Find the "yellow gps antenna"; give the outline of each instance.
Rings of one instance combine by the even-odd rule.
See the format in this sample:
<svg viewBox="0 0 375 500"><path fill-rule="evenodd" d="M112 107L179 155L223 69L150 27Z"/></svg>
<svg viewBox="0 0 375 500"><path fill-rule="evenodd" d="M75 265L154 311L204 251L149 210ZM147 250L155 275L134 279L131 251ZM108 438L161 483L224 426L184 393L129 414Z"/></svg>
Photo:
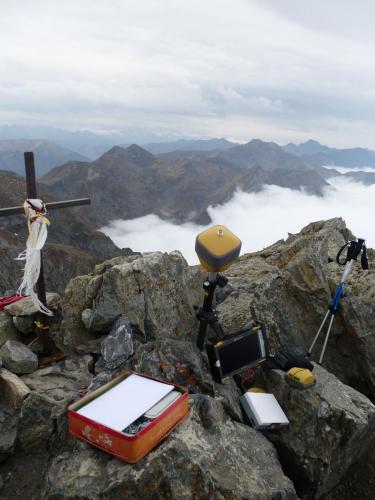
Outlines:
<svg viewBox="0 0 375 500"><path fill-rule="evenodd" d="M226 270L235 260L239 256L241 248L241 240L223 225L216 225L204 231L197 236L196 240L195 249L202 267L208 271L207 279L203 282L204 296L203 306L198 309L197 316L200 322L197 345L201 351L204 347L207 325L210 325L218 338L222 338L224 334L218 319L217 311L212 306L216 286L222 287L226 285L228 280L225 276L219 274L219 272Z"/></svg>

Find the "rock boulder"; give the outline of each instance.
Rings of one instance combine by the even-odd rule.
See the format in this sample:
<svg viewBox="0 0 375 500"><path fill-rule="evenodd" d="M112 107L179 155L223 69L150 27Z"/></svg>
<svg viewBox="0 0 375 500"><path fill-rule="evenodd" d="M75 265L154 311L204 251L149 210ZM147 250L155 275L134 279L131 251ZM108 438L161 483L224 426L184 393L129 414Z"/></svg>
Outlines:
<svg viewBox="0 0 375 500"><path fill-rule="evenodd" d="M25 384L18 376L2 367L0 371L0 401L7 404L11 408L20 408L24 399L30 394L30 390Z"/></svg>
<svg viewBox="0 0 375 500"><path fill-rule="evenodd" d="M4 343L8 340L20 340L20 335L17 330L13 324L12 318L9 314L4 311L0 311L0 349Z"/></svg>
<svg viewBox="0 0 375 500"><path fill-rule="evenodd" d="M6 312L12 316L29 316L39 312L32 301L31 297L24 297L23 299L13 303L5 307ZM47 298L47 306L52 310L57 310L60 305L60 295L56 293L52 293L48 292L46 296Z"/></svg>
<svg viewBox="0 0 375 500"><path fill-rule="evenodd" d="M314 365L314 372L317 381L315 386L302 390L290 386L285 380L285 373L278 370L269 371L264 378L267 390L275 395L288 417L290 424L288 428L272 433L272 437L277 447L283 468L293 480L299 495L303 498L320 498L326 494L344 478L347 471L366 450L371 441L370 437L375 434L375 406L364 396L352 388L342 383L334 376L318 365Z"/></svg>
<svg viewBox="0 0 375 500"><path fill-rule="evenodd" d="M105 365L107 369L114 369L124 363L133 353L132 327L130 322L125 316L120 316L115 321L109 334L102 340L101 347L101 352Z"/></svg>
<svg viewBox="0 0 375 500"><path fill-rule="evenodd" d="M24 400L21 408L18 435L20 447L27 452L42 450L65 443L68 432L66 408L70 403L79 398L81 392L86 391L90 383L92 376L89 371L91 356L85 356L80 359L63 361L53 366L38 370L32 374L26 375L21 379L30 390L30 393Z"/></svg>
<svg viewBox="0 0 375 500"><path fill-rule="evenodd" d="M157 252L148 254L116 258L96 268L92 275L76 278L69 283L63 303L62 346L66 352L70 352L79 343L90 338L90 332L102 335L107 334L118 316L125 315L132 324L135 332L142 341L171 337L177 339L192 337L197 329L193 306L201 302L201 272L189 267L179 251L168 254Z"/></svg>
<svg viewBox="0 0 375 500"><path fill-rule="evenodd" d="M253 318L265 323L272 349L296 347L301 353L306 353L326 312L332 296L341 278L342 270L335 261L337 252L344 243L353 236L340 218L310 224L298 234L290 236L259 252L242 256L226 273L234 290L218 307L227 332L242 327ZM369 250L370 269L364 272L356 262L347 282L342 301L334 322L323 365L343 381L364 393L375 396L375 310L375 268L373 252ZM313 353L313 360L318 358L323 342L323 333Z"/></svg>
<svg viewBox="0 0 375 500"><path fill-rule="evenodd" d="M0 350L0 354L4 365L6 368L14 373L21 374L31 373L38 368L38 358L28 347L20 342L13 340L7 340Z"/></svg>
<svg viewBox="0 0 375 500"><path fill-rule="evenodd" d="M62 499L69 498L91 499L98 498L111 500L126 498L130 500L160 498L176 499L207 498L215 498L281 500L291 500L297 498L293 485L283 473L273 447L262 434L244 425L231 421L224 411L220 403L207 396L196 395L191 397L192 414L163 442L140 462L134 465L127 464L98 452L84 444L77 443L72 453L63 453L54 459L46 478L44 498Z"/></svg>

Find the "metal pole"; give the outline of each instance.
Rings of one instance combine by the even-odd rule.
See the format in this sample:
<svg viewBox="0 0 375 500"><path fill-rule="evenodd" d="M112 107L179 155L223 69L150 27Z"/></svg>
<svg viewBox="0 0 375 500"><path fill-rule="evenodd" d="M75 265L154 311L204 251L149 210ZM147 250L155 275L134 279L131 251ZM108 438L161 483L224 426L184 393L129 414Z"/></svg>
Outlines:
<svg viewBox="0 0 375 500"><path fill-rule="evenodd" d="M323 320L315 337L307 353L307 357L310 357L311 353L318 338L328 317L331 312L332 311L328 310Z"/></svg>
<svg viewBox="0 0 375 500"><path fill-rule="evenodd" d="M330 319L325 339L319 361L319 365L322 362L325 352L333 322L343 291L345 283L351 270L353 263L352 259L346 263L341 280L333 296L328 310L311 345L306 355L308 357L310 357L315 344L330 314L333 316Z"/></svg>
<svg viewBox="0 0 375 500"><path fill-rule="evenodd" d="M334 318L335 317L333 313L332 316L330 320L329 325L326 336L321 354L319 361L319 364L321 364L323 359L326 348L330 334Z"/></svg>

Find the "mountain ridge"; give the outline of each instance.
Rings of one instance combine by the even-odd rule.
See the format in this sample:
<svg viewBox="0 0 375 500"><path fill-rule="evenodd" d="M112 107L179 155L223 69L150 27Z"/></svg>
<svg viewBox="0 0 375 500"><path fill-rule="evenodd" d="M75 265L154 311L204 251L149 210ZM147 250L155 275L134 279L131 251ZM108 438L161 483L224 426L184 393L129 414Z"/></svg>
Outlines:
<svg viewBox="0 0 375 500"><path fill-rule="evenodd" d="M116 146L96 160L78 165L73 162L56 168L41 178L41 182L57 197L66 197L69 191L71 196L91 196L95 209L91 221L97 228L117 218L128 219L154 213L165 219L181 222L192 220L200 222L207 221L206 209L210 205L223 203L233 191L234 186L246 186L253 191L261 189L258 183L254 181L252 189L250 180L241 181L241 177L253 175L252 167L261 167L264 183L280 185L294 189L304 188L307 192L320 195L327 183L303 161L283 151L279 146L258 141L253 141L245 145L237 146L223 151L183 153L176 152L155 156L139 146L133 144L126 149ZM300 172L297 176L287 175L289 182L282 178L282 171L295 171Z"/></svg>
<svg viewBox="0 0 375 500"><path fill-rule="evenodd" d="M298 145L290 143L282 147L284 150L298 156L312 165L317 166L322 166L326 165L348 167L359 167L364 166L375 167L375 151L367 148L346 148L342 149L329 147L321 144L317 141L311 139Z"/></svg>
<svg viewBox="0 0 375 500"><path fill-rule="evenodd" d="M18 175L25 176L24 163L24 151L33 151L36 163L38 168L37 171L38 176L42 176L53 168L62 164L70 160L75 161L87 161L88 158L72 150L64 148L53 143L42 139L20 139L16 140L0 140L0 170L6 170L17 173Z"/></svg>

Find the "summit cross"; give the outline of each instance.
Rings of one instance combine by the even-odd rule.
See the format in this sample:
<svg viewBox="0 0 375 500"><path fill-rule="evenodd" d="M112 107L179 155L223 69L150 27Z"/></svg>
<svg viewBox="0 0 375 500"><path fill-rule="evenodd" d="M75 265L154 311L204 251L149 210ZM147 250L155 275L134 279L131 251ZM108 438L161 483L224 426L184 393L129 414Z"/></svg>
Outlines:
<svg viewBox="0 0 375 500"><path fill-rule="evenodd" d="M33 152L25 152L24 155L26 179L26 183L27 199L38 199L37 190L34 156ZM37 334L40 338L42 343L43 354L50 354L52 350L52 344L49 333L49 328L48 324L45 324L44 315L40 313L37 319L36 326ZM45 203L47 211L52 210L80 206L90 204L90 198L81 198L70 200ZM41 263L40 272L37 283L37 294L39 299L46 308L47 306L45 283L43 268L43 261L41 257ZM20 214L24 214L24 206L17 206L19 207L0 208L0 216L8 216Z"/></svg>

